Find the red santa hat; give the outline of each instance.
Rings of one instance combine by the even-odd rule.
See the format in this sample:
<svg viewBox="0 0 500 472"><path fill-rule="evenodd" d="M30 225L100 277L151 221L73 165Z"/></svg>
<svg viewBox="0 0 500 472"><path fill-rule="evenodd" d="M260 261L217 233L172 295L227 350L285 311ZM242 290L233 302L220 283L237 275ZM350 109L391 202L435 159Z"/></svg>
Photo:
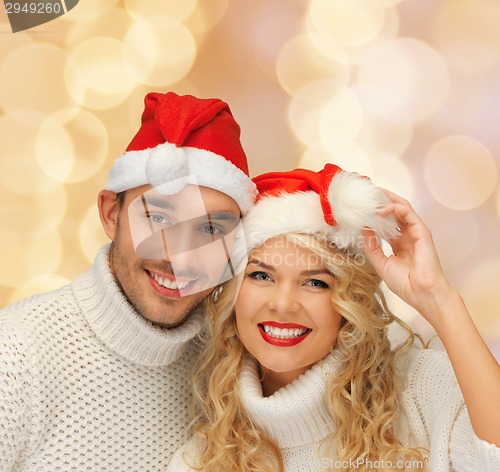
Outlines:
<svg viewBox="0 0 500 472"><path fill-rule="evenodd" d="M125 153L116 159L110 172L105 189L118 192L147 184L157 187L174 180L194 176L196 184L217 190L233 198L242 212L246 212L255 200L256 192L255 185L249 177L247 160L240 141L240 128L226 103L218 99L200 99L190 95L179 96L171 91L165 94L152 92L146 95L141 127L128 146Z"/></svg>
<svg viewBox="0 0 500 472"><path fill-rule="evenodd" d="M243 219L247 246L251 249L276 236L293 232L313 234L327 240L338 247L354 254L363 253L363 238L360 230L366 227L371 228L379 238L390 240L396 238L399 234L396 221L392 216L382 218L376 212L389 201L385 193L367 178L355 173L345 171L335 165L328 164L319 172L302 169L297 169L287 172L274 172L261 175L254 178L259 194L257 202Z"/></svg>

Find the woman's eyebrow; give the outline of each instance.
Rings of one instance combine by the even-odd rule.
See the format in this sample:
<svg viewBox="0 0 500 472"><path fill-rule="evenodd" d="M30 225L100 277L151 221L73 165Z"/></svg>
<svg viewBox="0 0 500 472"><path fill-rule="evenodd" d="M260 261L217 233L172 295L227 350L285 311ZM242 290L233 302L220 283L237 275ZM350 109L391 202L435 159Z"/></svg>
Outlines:
<svg viewBox="0 0 500 472"><path fill-rule="evenodd" d="M257 265L267 270L274 270L273 266L267 264L257 259L250 259L247 265L252 264Z"/></svg>
<svg viewBox="0 0 500 472"><path fill-rule="evenodd" d="M326 269L317 269L315 270L305 270L300 272L300 275L307 276L317 275L322 274L333 276L331 273L331 272Z"/></svg>

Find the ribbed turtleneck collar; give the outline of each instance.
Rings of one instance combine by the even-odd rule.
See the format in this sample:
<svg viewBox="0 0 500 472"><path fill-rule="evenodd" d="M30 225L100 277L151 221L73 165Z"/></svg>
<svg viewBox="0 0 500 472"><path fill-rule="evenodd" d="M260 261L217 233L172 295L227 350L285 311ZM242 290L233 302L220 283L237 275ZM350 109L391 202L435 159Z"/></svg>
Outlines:
<svg viewBox="0 0 500 472"><path fill-rule="evenodd" d="M137 364L149 366L165 366L175 361L180 355L187 342L195 337L199 332L203 323L204 314L200 308L195 309L184 323L177 328L169 329L157 327L137 313L125 297L111 274L108 260L110 245L108 244L98 252L93 267L72 282L72 289L79 305L90 326L100 340L115 353Z"/></svg>
<svg viewBox="0 0 500 472"><path fill-rule="evenodd" d="M331 417L328 412L326 400L326 386L328 379L338 371L337 353L333 353L314 365L297 379L279 390L269 397L264 397L255 361L247 357L244 363L240 377L240 389L243 404L252 420L275 441L280 448L293 447L310 443L323 438L333 431L333 427Z"/></svg>

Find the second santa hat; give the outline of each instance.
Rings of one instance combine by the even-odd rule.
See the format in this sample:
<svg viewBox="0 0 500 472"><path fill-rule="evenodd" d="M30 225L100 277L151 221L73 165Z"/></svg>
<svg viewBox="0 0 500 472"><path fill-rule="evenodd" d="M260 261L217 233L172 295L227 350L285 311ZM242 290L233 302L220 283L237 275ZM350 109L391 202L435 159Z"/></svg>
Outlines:
<svg viewBox="0 0 500 472"><path fill-rule="evenodd" d="M234 119L227 104L216 98L202 99L189 95L180 96L172 92L164 93L151 92L147 94L140 129L130 143L124 154L116 159L110 172L106 188L117 193L136 187L147 184L157 187L177 179L194 176L198 185L218 190L234 199L242 212L247 211L254 201L256 194L255 184L249 179L247 160L240 141L240 127Z"/></svg>
<svg viewBox="0 0 500 472"><path fill-rule="evenodd" d="M259 193L258 200L243 220L244 224L247 246L251 249L276 236L293 232L313 234L328 241L338 247L355 254L363 252L363 238L361 232L364 227L371 228L379 238L390 240L396 238L399 234L396 222L392 216L382 217L377 214L378 210L390 201L384 192L367 178L354 173L345 171L334 165L328 164L319 172L302 169L297 169L287 172L274 172L261 175L253 179L257 186Z"/></svg>

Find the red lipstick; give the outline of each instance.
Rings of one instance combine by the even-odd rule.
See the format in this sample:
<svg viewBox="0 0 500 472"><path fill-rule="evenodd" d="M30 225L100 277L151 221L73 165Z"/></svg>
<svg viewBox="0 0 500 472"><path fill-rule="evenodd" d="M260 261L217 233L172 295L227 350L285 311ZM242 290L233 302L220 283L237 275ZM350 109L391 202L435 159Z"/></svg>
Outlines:
<svg viewBox="0 0 500 472"><path fill-rule="evenodd" d="M268 343L275 346L282 347L289 347L297 345L301 342L309 335L312 330L305 326L294 323L281 323L273 321L266 321L258 324L259 331L263 339ZM267 325L274 328L287 329L292 329L307 330L305 333L298 336L291 336L283 338L274 337L271 332L266 332L264 327Z"/></svg>

